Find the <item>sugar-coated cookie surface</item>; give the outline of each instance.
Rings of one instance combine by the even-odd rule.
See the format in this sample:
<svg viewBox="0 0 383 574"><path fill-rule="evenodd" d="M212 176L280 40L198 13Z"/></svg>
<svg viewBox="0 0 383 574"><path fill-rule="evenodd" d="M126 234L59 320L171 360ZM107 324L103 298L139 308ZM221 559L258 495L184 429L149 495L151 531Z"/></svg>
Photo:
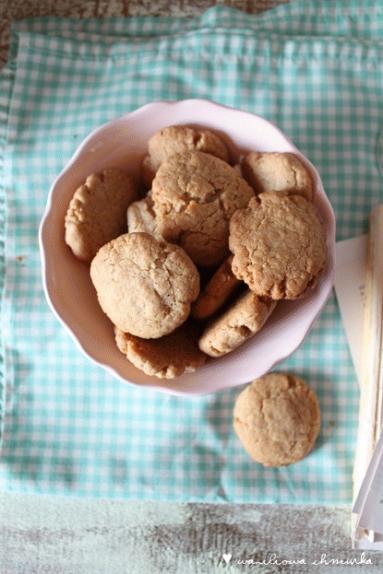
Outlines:
<svg viewBox="0 0 383 574"><path fill-rule="evenodd" d="M232 256L221 264L202 291L192 307L192 314L194 318L201 320L209 318L217 312L241 284L241 283L234 275L231 268Z"/></svg>
<svg viewBox="0 0 383 574"><path fill-rule="evenodd" d="M169 334L186 320L190 312L191 303L196 299L199 293L199 273L188 255L178 246L162 241L158 241L151 235L144 233L127 233L103 246L92 261L90 271L92 281L96 289L99 302L103 310L116 327L135 336L145 338L157 338Z"/></svg>
<svg viewBox="0 0 383 574"><path fill-rule="evenodd" d="M76 256L83 261L90 262L101 246L126 231L126 211L130 203L138 196L132 179L122 170L115 168L108 168L99 173L88 176L83 184L76 190L68 208L65 220L65 240Z"/></svg>
<svg viewBox="0 0 383 574"><path fill-rule="evenodd" d="M229 219L238 208L245 207L254 195L253 190L235 169L222 160L206 153L195 151L176 155L162 163L153 181L152 195L158 228L163 237L182 246L197 265L208 266L219 264L228 254Z"/></svg>
<svg viewBox="0 0 383 574"><path fill-rule="evenodd" d="M243 176L254 189L257 193L277 191L284 191L290 194L296 194L301 195L311 201L313 193L313 184L309 172L297 156L291 153L263 152L250 152L244 159L242 163L242 172Z"/></svg>
<svg viewBox="0 0 383 574"><path fill-rule="evenodd" d="M303 294L308 287L314 284L318 275L325 266L327 253L325 231L311 202L298 195L290 195L280 192L267 192L253 198L247 208L236 211L231 220L229 246L234 256L232 266L233 273L247 284L251 290L260 296L270 297L274 299L294 299Z"/></svg>
<svg viewBox="0 0 383 574"><path fill-rule="evenodd" d="M254 381L243 390L237 398L234 409L234 417L233 426L238 437L251 458L265 466L283 466L299 461L307 455L313 447L320 430L320 413L318 400L314 392L299 378L293 375L278 373L271 373Z"/></svg>
<svg viewBox="0 0 383 574"><path fill-rule="evenodd" d="M243 294L220 316L208 325L202 335L199 341L199 348L208 355L214 357L218 357L226 354L232 351L241 345L251 337L261 330L276 305L275 301L269 300L262 300L256 295L250 291Z"/></svg>
<svg viewBox="0 0 383 574"><path fill-rule="evenodd" d="M132 364L150 376L155 376L159 378L163 378L172 379L193 371L204 364L207 358L205 354L200 351L198 347L198 339L199 329L194 325L188 322L169 334L158 339L144 339L125 333L118 329L115 329L115 336L117 345L119 349L127 358Z"/></svg>
<svg viewBox="0 0 383 574"><path fill-rule="evenodd" d="M162 129L155 133L148 141L148 154L144 159L142 165L142 174L144 182L149 189L153 179L157 170L164 161L176 153L182 153L188 151L202 151L223 159L225 161L229 161L229 153L226 145L220 137L210 130L193 128L186 126L181 125L177 126L169 126Z"/></svg>

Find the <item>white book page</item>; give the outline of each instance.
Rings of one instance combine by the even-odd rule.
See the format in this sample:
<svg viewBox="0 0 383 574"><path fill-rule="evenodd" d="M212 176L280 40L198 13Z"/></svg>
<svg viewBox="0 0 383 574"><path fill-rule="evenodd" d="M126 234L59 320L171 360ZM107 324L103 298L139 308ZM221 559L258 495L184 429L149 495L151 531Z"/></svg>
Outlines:
<svg viewBox="0 0 383 574"><path fill-rule="evenodd" d="M363 309L363 301L365 281L365 270L366 266L368 235L363 235L337 243L336 252L335 290L346 335L350 349L352 359L360 386L362 379L362 367Z"/></svg>
<svg viewBox="0 0 383 574"><path fill-rule="evenodd" d="M365 504L374 478L378 469L379 465L383 463L383 434L382 434L377 444L370 462L353 507L353 512L359 514L362 510Z"/></svg>
<svg viewBox="0 0 383 574"><path fill-rule="evenodd" d="M366 484L363 490L365 491L364 501L361 508L358 523L358 527L367 529L379 534L383 534L383 433L379 438L373 458L367 471L365 479ZM359 508L359 505L354 505Z"/></svg>

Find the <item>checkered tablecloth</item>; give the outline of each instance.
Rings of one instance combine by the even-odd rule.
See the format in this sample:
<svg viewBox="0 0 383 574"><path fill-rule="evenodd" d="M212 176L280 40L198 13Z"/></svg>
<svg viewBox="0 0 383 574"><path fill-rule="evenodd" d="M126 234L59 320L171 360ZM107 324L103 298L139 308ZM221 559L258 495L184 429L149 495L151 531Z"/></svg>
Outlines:
<svg viewBox="0 0 383 574"><path fill-rule="evenodd" d="M318 168L336 214L339 240L364 232L370 207L379 200L382 187L383 31L383 6L373 1L293 2L256 17L226 8L214 7L195 19L143 18L75 21L51 18L22 21L15 25L9 63L0 75L1 153L0 228L1 333L2 343L1 366L3 443L0 475L2 488L23 491L98 496L199 501L342 503L350 501L352 493L352 468L358 409L358 390L335 299L331 298L301 349L277 368L291 370L304 377L319 396L322 412L322 429L315 451L306 459L287 468L266 469L250 461L231 430L232 409L238 388L203 397L181 398L122 384L84 357L48 308L42 291L37 233L50 185L85 136L98 125L153 100L175 100L196 97L209 99L260 114L277 123Z"/></svg>

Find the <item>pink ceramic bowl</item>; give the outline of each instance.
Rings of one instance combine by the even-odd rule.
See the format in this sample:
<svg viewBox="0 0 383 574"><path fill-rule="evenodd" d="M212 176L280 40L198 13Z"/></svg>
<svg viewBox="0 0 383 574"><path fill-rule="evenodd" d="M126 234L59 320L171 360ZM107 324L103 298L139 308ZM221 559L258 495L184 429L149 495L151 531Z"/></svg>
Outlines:
<svg viewBox="0 0 383 574"><path fill-rule="evenodd" d="M159 102L148 104L133 112L109 122L92 132L80 146L69 163L53 183L40 229L40 243L45 294L52 310L69 331L84 354L123 382L150 387L177 394L203 394L245 383L264 374L297 349L327 300L333 285L335 241L335 217L317 171L278 128L259 116L202 100L188 100L177 102ZM90 280L88 267L76 259L64 242L64 217L73 192L89 174L110 166L119 166L127 169L133 174L138 174L141 160L146 151L148 138L159 129L170 124L186 124L207 127L224 134L235 155L249 150L291 152L296 153L311 171L315 186L315 205L326 229L328 250L328 265L317 286L298 301L280 302L262 331L233 353L219 359L212 360L195 372L170 381L149 377L129 363L115 346L112 325L100 309Z"/></svg>

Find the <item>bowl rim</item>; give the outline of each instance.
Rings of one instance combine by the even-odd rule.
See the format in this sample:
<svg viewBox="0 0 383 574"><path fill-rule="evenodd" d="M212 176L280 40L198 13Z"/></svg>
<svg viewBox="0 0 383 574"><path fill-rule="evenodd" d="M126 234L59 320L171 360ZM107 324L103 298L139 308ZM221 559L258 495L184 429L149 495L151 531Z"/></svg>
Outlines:
<svg viewBox="0 0 383 574"><path fill-rule="evenodd" d="M255 113L239 109L212 101L199 98L191 98L183 100L160 100L147 103L132 111L112 119L93 129L80 143L69 160L54 179L50 187L38 232L38 239L40 255L42 283L45 297L52 312L70 335L79 350L90 360L100 366L113 376L126 384L153 389L168 394L179 396L195 396L204 395L225 390L229 386L222 386L214 389L186 390L176 384L171 388L172 380L164 379L158 379L154 382L140 383L127 379L112 366L96 357L89 345L81 339L75 325L69 325L65 317L57 308L54 302L55 298L54 290L50 279L45 240L45 234L54 206L55 193L58 185L73 166L92 140L121 122L144 113L153 108L178 106L183 107L201 105L232 112L245 118L249 116L266 125L271 126L292 149L291 153L295 154L311 169L316 179L316 187L321 191L321 199L325 203L329 217L326 227L326 238L331 237L331 242L327 241L327 247L330 253L328 259L333 264L328 271L328 283L327 292L320 307L294 340L295 342L289 350L268 362L267 372L296 351L303 343L305 338L320 314L330 295L334 284L335 270L335 240L336 220L334 212L323 186L318 170L296 146L290 138L273 122ZM249 382L249 378L237 381L230 387L238 386Z"/></svg>

